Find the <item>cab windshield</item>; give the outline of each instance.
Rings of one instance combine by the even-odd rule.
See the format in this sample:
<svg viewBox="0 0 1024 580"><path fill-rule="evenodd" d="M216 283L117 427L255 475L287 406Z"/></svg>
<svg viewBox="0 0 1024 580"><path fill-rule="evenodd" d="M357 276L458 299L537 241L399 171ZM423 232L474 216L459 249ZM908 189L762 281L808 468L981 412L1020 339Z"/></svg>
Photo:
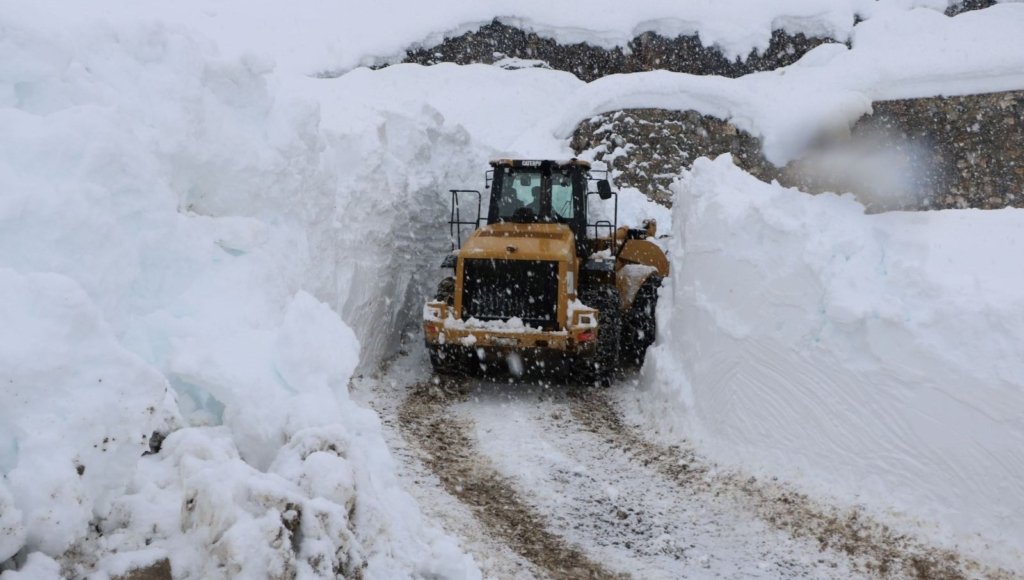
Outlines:
<svg viewBox="0 0 1024 580"><path fill-rule="evenodd" d="M574 209L571 178L568 171L551 170L549 181L539 168L522 169L518 168L510 168L504 174L501 183L498 213L499 219L506 221L568 221L574 216Z"/></svg>

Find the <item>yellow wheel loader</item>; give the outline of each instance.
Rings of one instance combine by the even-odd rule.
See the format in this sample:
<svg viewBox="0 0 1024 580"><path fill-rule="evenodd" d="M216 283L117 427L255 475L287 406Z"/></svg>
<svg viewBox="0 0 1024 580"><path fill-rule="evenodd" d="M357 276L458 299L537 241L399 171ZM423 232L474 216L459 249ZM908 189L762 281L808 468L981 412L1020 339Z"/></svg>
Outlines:
<svg viewBox="0 0 1024 580"><path fill-rule="evenodd" d="M485 187L490 193L486 216L481 215L483 195L478 190L450 190L453 202L449 223L453 249L441 265L453 274L441 280L434 299L425 303L423 324L426 343L435 372L446 374L476 373L490 371L543 374L572 374L585 383L607 382L621 365L639 365L655 334L655 308L660 282L670 273L666 253L653 241L657 226L651 219L638 229L617 226L618 195L611 190L606 173L591 169L589 162L573 159L568 161L499 159L491 162L492 170L485 174ZM476 219L461 219L466 203L476 206ZM599 218L598 203L606 206Z"/></svg>

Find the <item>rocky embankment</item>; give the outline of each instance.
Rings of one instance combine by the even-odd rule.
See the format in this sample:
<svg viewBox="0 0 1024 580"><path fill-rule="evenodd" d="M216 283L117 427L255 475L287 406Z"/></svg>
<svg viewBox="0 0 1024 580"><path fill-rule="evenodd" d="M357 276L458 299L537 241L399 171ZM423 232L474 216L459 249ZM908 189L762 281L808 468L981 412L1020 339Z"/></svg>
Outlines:
<svg viewBox="0 0 1024 580"><path fill-rule="evenodd" d="M764 160L759 139L723 120L697 113L646 109L619 111L589 119L578 126L570 144L576 152L609 162L620 186L636 187L661 203L670 203L669 183L698 157L731 153L735 162L754 176L815 193L826 191L852 192L871 210L1024 207L1024 90L989 94L875 102L873 114L859 118L847 135L830 135L804 157L779 168Z"/></svg>
<svg viewBox="0 0 1024 580"><path fill-rule="evenodd" d="M704 46L697 35L668 38L649 31L639 35L625 46L606 49L582 43L563 45L553 40L503 23L497 20L474 31L448 39L436 46L410 50L403 62L430 65L445 62L460 64L500 64L507 59L534 61L538 65L571 73L587 82L612 74L648 71L660 69L693 74L737 77L753 72L770 70L791 64L813 48L832 39L790 34L780 30L774 30L768 49L761 53L753 51L743 60L730 60L715 47Z"/></svg>
<svg viewBox="0 0 1024 580"><path fill-rule="evenodd" d="M692 111L637 109L612 112L581 122L570 141L575 152L609 164L619 186L634 187L661 203L671 205L670 182L697 158L731 153L736 164L762 180L772 180L810 192L852 192L871 210L1024 207L1024 90L989 94L874 102L873 113L858 120L847 133L823 135L814 149L784 167L776 167L762 156L760 140L727 121ZM693 74L735 77L790 65L816 46L835 40L774 30L769 48L740 60L729 60L714 46L704 46L697 35L668 38L650 32L639 35L626 46L606 49L581 43L567 45L497 21L430 47L410 49L402 61L428 65L442 62L495 64L508 67L540 66L567 71L588 82L612 74L662 69ZM946 11L948 16L992 6L993 0L968 0L952 4Z"/></svg>

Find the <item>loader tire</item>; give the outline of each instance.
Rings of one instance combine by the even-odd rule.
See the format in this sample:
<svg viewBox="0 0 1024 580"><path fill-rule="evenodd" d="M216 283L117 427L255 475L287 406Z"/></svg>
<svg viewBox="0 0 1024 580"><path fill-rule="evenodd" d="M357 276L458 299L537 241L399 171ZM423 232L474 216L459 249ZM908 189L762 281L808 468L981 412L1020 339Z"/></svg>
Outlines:
<svg viewBox="0 0 1024 580"><path fill-rule="evenodd" d="M580 298L586 305L597 310L599 323L597 349L592 357L577 361L582 380L586 384L609 385L620 364L621 313L619 307L619 294L615 286L597 286L580 291Z"/></svg>
<svg viewBox="0 0 1024 580"><path fill-rule="evenodd" d="M453 277L448 277L443 279L439 282L435 296L435 301L444 302L450 307L454 305L455 281Z"/></svg>
<svg viewBox="0 0 1024 580"><path fill-rule="evenodd" d="M458 355L457 350L441 345L428 343L429 358L435 374L444 375L455 375L464 374L465 365ZM455 282L454 277L446 277L440 281L434 297L435 301L446 303L450 308L454 306Z"/></svg>
<svg viewBox="0 0 1024 580"><path fill-rule="evenodd" d="M634 299L632 308L628 314L626 322L623 324L622 353L623 364L638 367L643 364L647 348L653 343L656 335L657 327L655 314L658 297L658 290L661 284L661 278L652 276L640 287Z"/></svg>
<svg viewBox="0 0 1024 580"><path fill-rule="evenodd" d="M459 360L457 353L447 350L439 346L428 347L431 364L435 374L448 376L464 374L464 366L463 361Z"/></svg>

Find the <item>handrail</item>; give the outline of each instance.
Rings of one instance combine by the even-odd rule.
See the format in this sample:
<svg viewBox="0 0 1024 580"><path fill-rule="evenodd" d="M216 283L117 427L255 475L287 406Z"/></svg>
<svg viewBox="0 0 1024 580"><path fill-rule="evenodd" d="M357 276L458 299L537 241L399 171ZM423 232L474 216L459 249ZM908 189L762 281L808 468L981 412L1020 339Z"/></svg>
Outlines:
<svg viewBox="0 0 1024 580"><path fill-rule="evenodd" d="M603 220L598 220L591 223L587 223L585 227L588 229L594 227L594 240L598 239L599 235L599 228L609 228L610 232L609 237L612 254L617 256L621 248L616 247L617 241L615 237L617 229L618 199L618 193L613 191L612 195L614 198L614 206L613 221ZM587 199L588 209L587 214L588 220L590 215L589 208L589 204L590 196L599 195L598 192L587 192Z"/></svg>
<svg viewBox="0 0 1024 580"><path fill-rule="evenodd" d="M452 203L449 223L450 227L450 238L452 245L452 250L461 249L461 226L473 226L474 230L479 226L482 203L482 193L478 190L467 190L451 189ZM471 221L465 221L461 220L460 194L465 193L474 193L477 197L477 214L475 220Z"/></svg>

